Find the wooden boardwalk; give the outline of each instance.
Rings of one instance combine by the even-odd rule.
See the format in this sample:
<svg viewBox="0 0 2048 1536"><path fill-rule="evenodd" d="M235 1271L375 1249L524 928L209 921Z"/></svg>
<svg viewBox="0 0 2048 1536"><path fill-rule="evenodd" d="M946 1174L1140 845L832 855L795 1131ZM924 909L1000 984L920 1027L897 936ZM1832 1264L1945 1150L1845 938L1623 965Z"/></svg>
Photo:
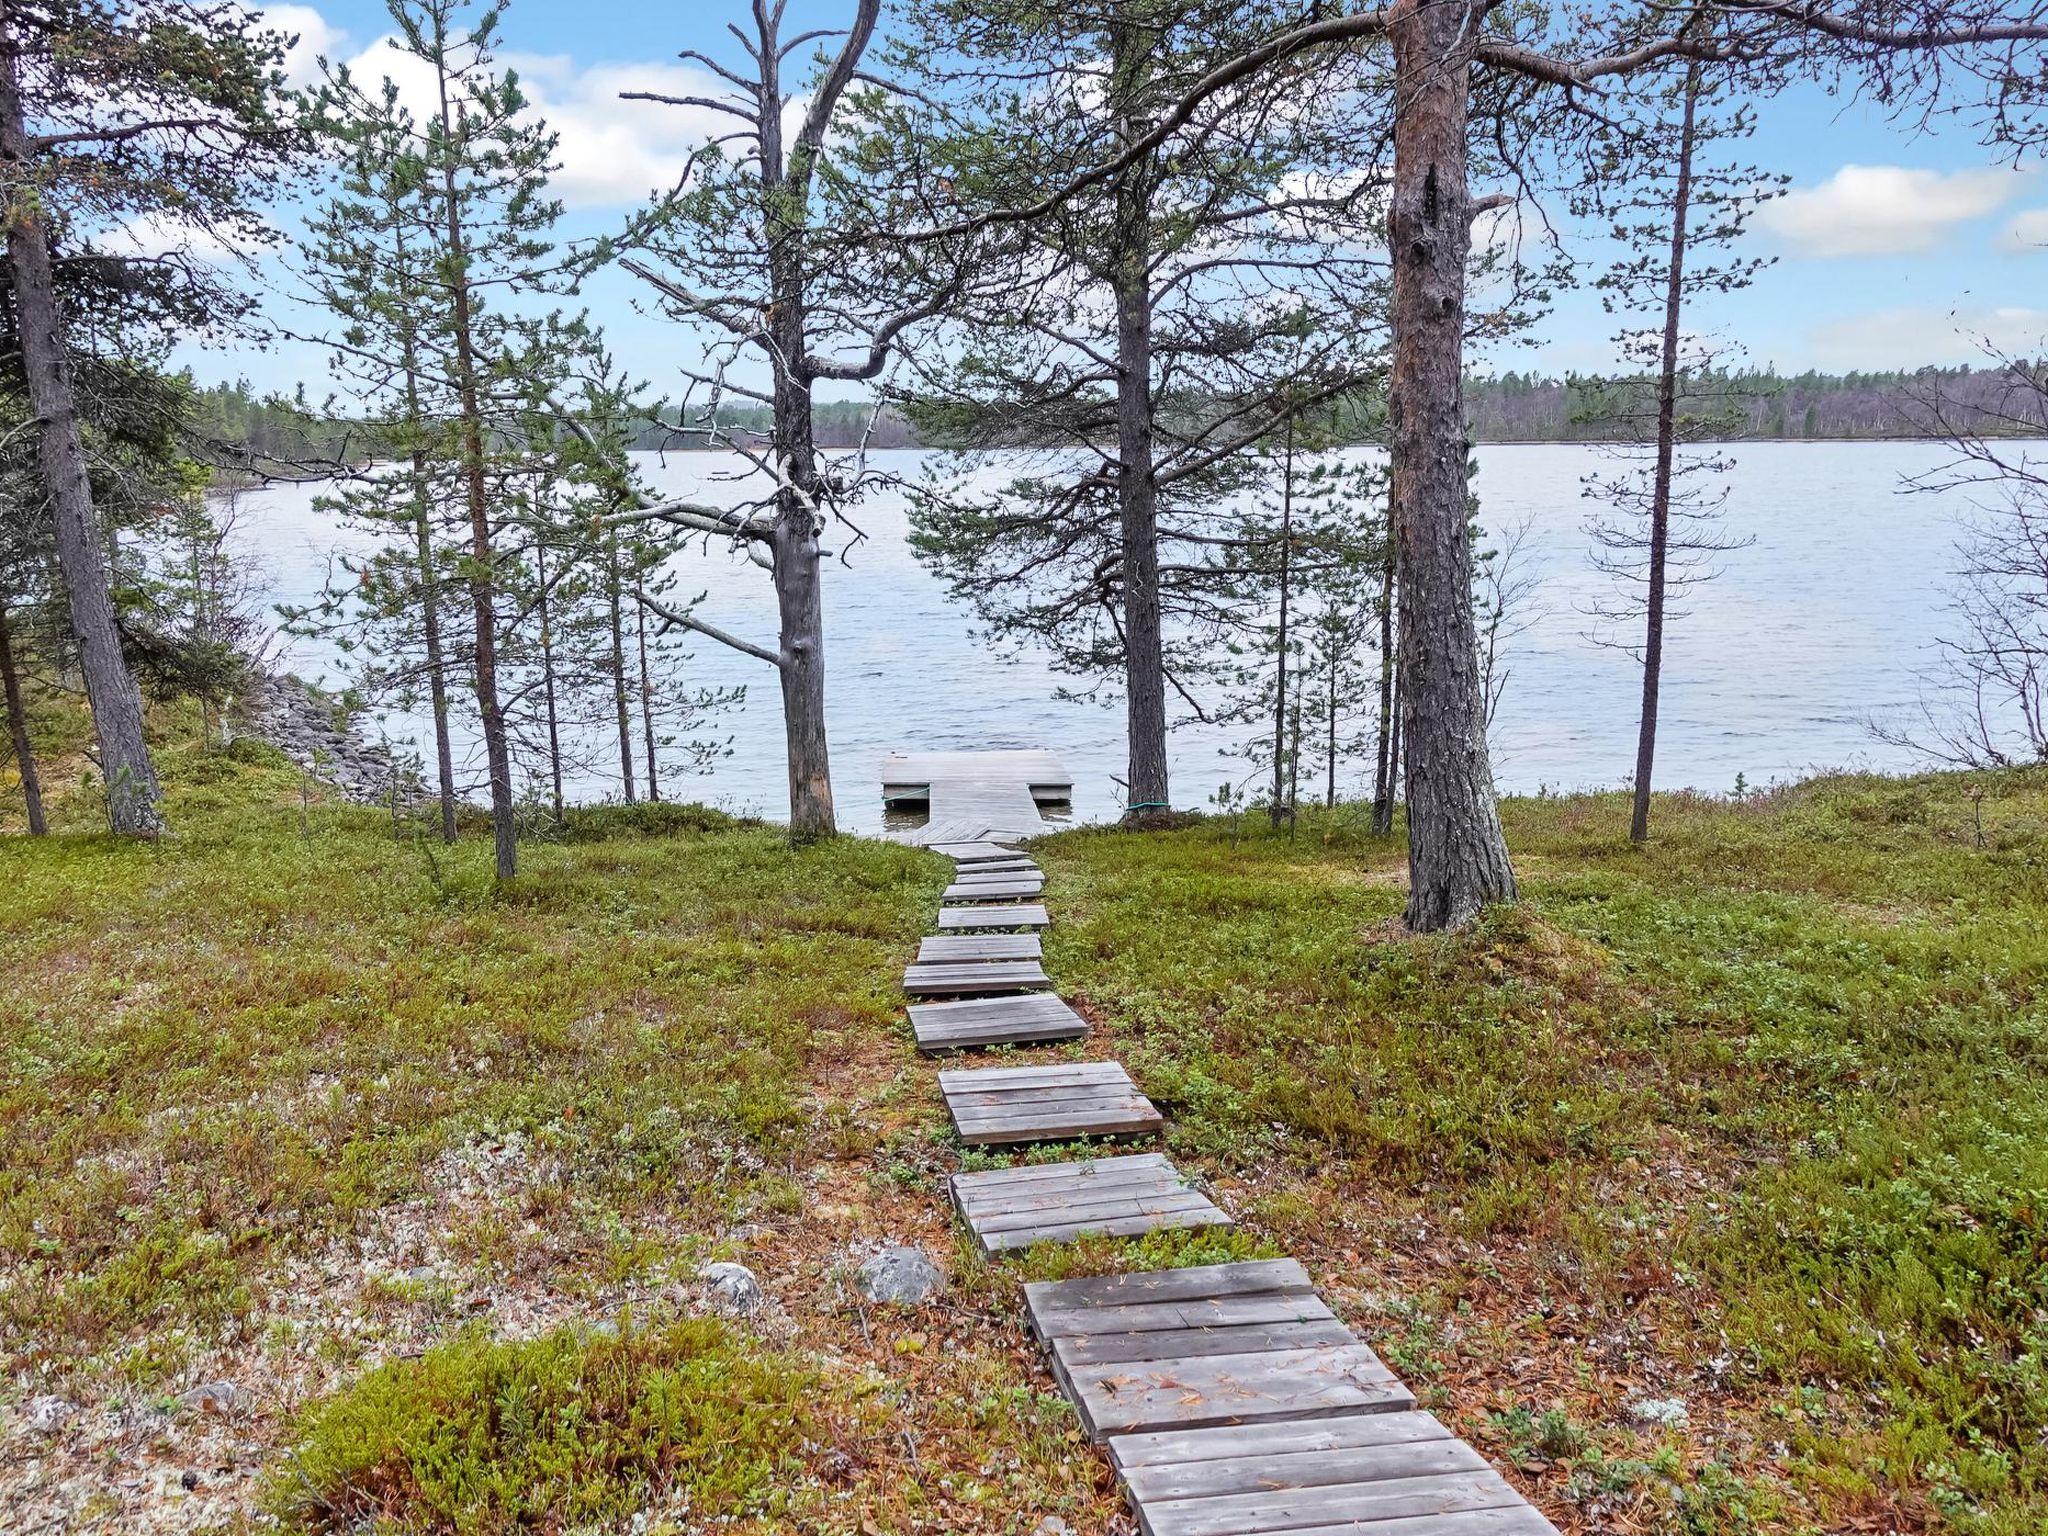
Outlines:
<svg viewBox="0 0 2048 1536"><path fill-rule="evenodd" d="M983 1252L994 1253L1051 1241L1068 1241L1088 1235L1133 1236L1161 1229L1228 1225L1231 1218L1198 1191L1160 1154L1140 1154L1073 1163L1034 1165L953 1175L950 1183L956 1206Z"/></svg>
<svg viewBox="0 0 2048 1536"><path fill-rule="evenodd" d="M1299 1263L1287 1258L1027 1284L1029 1322L1088 1435L1104 1445L1144 1536L1556 1536L1555 1529L1473 1450L1427 1413L1372 1350L1326 1304ZM1071 792L1057 760L1044 753L939 753L891 757L882 772L888 798L930 803L931 822L906 837L956 860L937 925L903 975L909 996L908 1013L919 1050L930 1055L993 1046L1027 1048L1081 1038L1089 1025L1050 988L1037 932L1050 923L1037 862L1008 843L1046 829L1037 804ZM1231 1218L1157 1152L954 1173L948 1184L959 1215L984 1253L998 1255L1040 1243L1229 1224ZM1158 1133L1164 1119L1119 1062L1067 1062L941 1070L938 1085L958 1138L966 1146L1001 1146L1098 1136Z"/></svg>
<svg viewBox="0 0 2048 1536"><path fill-rule="evenodd" d="M1163 1118L1120 1065L1109 1061L1055 1065L942 1071L938 1076L946 1107L962 1142L968 1145L1012 1145L1090 1137L1153 1134L1163 1127Z"/></svg>

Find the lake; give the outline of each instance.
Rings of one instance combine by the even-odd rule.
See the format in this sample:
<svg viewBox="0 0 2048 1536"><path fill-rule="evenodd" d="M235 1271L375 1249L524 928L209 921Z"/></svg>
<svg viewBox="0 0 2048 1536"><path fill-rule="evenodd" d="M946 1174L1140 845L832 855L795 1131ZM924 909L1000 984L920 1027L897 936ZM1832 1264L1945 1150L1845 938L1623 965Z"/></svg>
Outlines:
<svg viewBox="0 0 2048 1536"><path fill-rule="evenodd" d="M1943 462L1938 444L1753 443L1733 447L1724 532L1754 543L1720 558L1721 577L1691 591L1668 635L1657 782L1718 793L1840 767L1910 767L1910 756L1873 738L1867 721L1911 709L1944 626L1962 496L1903 493L1904 478ZM1116 814L1125 759L1121 709L1055 698L1060 681L1032 656L998 657L905 545L905 505L893 494L864 502L858 517L869 538L827 569L828 718L841 825L864 831L881 826L877 761L896 748L1043 746L1060 753L1075 776L1075 816L1088 820ZM1486 445L1477 451L1482 525L1528 528L1518 559L1534 585L1505 658L1509 678L1493 735L1497 777L1506 792L1615 787L1632 771L1641 675L1631 656L1595 643L1587 610L1607 584L1589 565L1583 478L1606 462L1601 450L1581 445ZM695 644L689 672L702 685L748 685L748 699L717 726L732 737L732 754L693 782L668 777L663 793L778 817L787 810L778 689L766 665L704 639ZM301 603L317 592L338 533L312 510L314 487L272 487L241 497L241 529L266 566L273 599ZM698 614L717 625L772 643L776 616L766 573L724 551L693 549L677 561L683 594L707 593ZM1248 781L1241 728L1179 726L1171 738L1174 803L1199 808L1222 784ZM718 455L642 456L649 481L664 492L726 494ZM284 655L307 678L340 680L333 652L295 640ZM617 796L618 779L593 770L576 776L577 798ZM394 740L418 739L422 722L392 716L382 723ZM920 454L875 454L874 461L911 475ZM1355 794L1370 776L1363 762L1340 771L1340 784ZM465 742L472 777L481 781L480 754Z"/></svg>

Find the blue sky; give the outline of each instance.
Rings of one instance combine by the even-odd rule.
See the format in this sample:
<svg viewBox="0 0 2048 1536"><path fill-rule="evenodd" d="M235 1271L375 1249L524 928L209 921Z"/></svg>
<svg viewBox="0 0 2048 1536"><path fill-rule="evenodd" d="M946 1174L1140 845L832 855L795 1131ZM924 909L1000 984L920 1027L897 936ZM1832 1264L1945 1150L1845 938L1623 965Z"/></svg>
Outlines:
<svg viewBox="0 0 2048 1536"><path fill-rule="evenodd" d="M2048 176L1999 164L1964 126L1935 135L1908 135L1868 107L1803 88L1765 104L1744 158L1792 177L1792 193L1760 214L1748 239L1752 252L1778 258L1751 289L1701 307L1691 325L1740 344L1752 361L1791 370L1902 367L1973 360L1980 335L2010 349L2036 349L2048 332ZM726 52L725 22L745 14L743 0L687 0L679 7L653 7L616 0L514 0L503 26L504 51L563 140L560 191L569 205L566 234L610 229L664 174L705 123L690 111L618 102L621 88L704 89L709 82L674 57L686 46ZM1493 366L1558 371L1612 366L1614 322L1590 290L1563 293L1543 324L1490 359ZM624 361L660 391L674 386L673 363L692 349L687 332L636 314L632 281L610 274L594 281L584 297ZM271 7L273 22L303 38L293 68L305 76L318 52L371 69L388 22L381 4L358 0ZM326 388L317 358L295 347L259 353L187 350L180 356L203 378L246 376L263 388ZM1590 276L1605 257L1600 240L1566 225L1566 249ZM793 0L792 16L826 25L850 10L850 0Z"/></svg>

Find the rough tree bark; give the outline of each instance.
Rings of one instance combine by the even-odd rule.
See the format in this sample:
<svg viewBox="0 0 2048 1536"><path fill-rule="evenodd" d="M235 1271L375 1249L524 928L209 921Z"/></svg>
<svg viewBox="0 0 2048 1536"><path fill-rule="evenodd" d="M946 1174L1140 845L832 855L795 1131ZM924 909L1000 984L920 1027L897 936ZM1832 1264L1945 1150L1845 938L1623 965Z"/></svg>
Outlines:
<svg viewBox="0 0 2048 1536"><path fill-rule="evenodd" d="M489 773L496 879L510 880L517 870L516 812L509 746L497 679L496 589L481 401L475 353L473 304L467 268L467 246L452 154L444 151L441 180L446 206L447 259L455 350L463 480L470 531L470 593L474 634L474 676ZM440 117L444 138L452 141L457 126L445 69L440 73Z"/></svg>
<svg viewBox="0 0 2048 1536"><path fill-rule="evenodd" d="M1372 827L1374 835L1390 835L1392 828L1396 757L1391 749L1396 728L1396 651L1395 646L1396 546L1390 519L1380 595L1380 666L1376 772Z"/></svg>
<svg viewBox="0 0 2048 1536"><path fill-rule="evenodd" d="M1466 278L1472 212L1467 143L1471 73L1470 8L1431 0L1395 0L1387 26L1395 60L1397 97L1390 230L1394 274L1391 469L1398 584L1411 887L1406 922L1419 933L1460 928L1491 903L1515 900L1517 887L1501 827L1488 756L1472 602L1466 471L1469 442L1461 401Z"/></svg>
<svg viewBox="0 0 2048 1536"><path fill-rule="evenodd" d="M97 512L92 497L48 235L37 200L30 193L30 146L21 98L14 20L5 4L0 4L0 161L8 182L6 246L22 369L37 427L39 463L52 517L59 564L97 742L111 829L120 834L155 836L164 830L160 790L146 739L141 695L123 654Z"/></svg>
<svg viewBox="0 0 2048 1536"><path fill-rule="evenodd" d="M607 541L607 595L609 607L610 660L624 799L629 806L636 802L636 790L628 683L624 656L622 607L623 593L618 566L617 539L614 533Z"/></svg>
<svg viewBox="0 0 2048 1536"><path fill-rule="evenodd" d="M1127 814L1170 808L1162 623L1158 563L1157 500L1152 390L1152 300L1145 161L1123 170L1115 188L1110 260L1117 315L1117 490L1121 545L1122 621L1127 709L1128 764ZM1145 68L1146 39L1136 27L1122 27L1114 35L1116 77L1129 91ZM1145 125L1127 122L1126 137L1135 138Z"/></svg>
<svg viewBox="0 0 2048 1536"><path fill-rule="evenodd" d="M15 756L26 811L28 830L33 835L46 835L47 828L39 781L4 601L0 601L0 688L4 693L10 738Z"/></svg>
<svg viewBox="0 0 2048 1536"><path fill-rule="evenodd" d="M819 481L812 420L813 381L805 366L808 353L804 213L794 205L806 191L816 148L799 142L796 157L786 162L780 113L779 53L761 56L764 109L758 119L768 235L768 273L773 300L768 323L773 343L773 459L779 478L771 549L779 615L779 674L785 721L791 839L800 844L835 835L836 825L825 721L825 663L819 525Z"/></svg>
<svg viewBox="0 0 2048 1536"><path fill-rule="evenodd" d="M1689 70L1684 99L1672 211L1672 223L1660 357L1657 408L1657 438L1652 488L1651 533L1647 578L1642 694L1630 837L1636 844L1647 840L1655 753L1666 601L1666 573L1676 428L1677 381L1689 205L1691 197L1699 70L1696 64Z"/></svg>
<svg viewBox="0 0 2048 1536"><path fill-rule="evenodd" d="M440 621L438 580L434 558L428 473L425 450L416 446L410 453L414 510L415 557L420 581L422 626L434 727L441 837L444 844L453 844L457 837L457 812L446 666ZM408 332L402 346L408 421L416 431L421 420L418 358L412 337Z"/></svg>
<svg viewBox="0 0 2048 1536"><path fill-rule="evenodd" d="M1283 470L1275 702L1273 737L1274 776L1269 821L1276 829L1284 815L1291 820L1293 815L1291 796L1287 796L1283 812L1283 789L1285 785L1285 734L1288 704L1288 652L1292 566L1292 502L1294 462L1295 419L1291 412L1287 421Z"/></svg>

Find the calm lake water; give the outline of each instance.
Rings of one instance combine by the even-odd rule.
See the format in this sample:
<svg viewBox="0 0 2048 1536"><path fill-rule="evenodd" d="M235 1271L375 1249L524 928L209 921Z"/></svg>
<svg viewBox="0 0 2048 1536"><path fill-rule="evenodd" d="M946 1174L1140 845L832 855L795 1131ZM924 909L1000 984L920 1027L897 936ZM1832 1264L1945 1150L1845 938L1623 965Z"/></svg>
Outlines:
<svg viewBox="0 0 2048 1536"><path fill-rule="evenodd" d="M1939 446L1908 443L1772 443L1736 447L1724 531L1755 543L1720 558L1721 578L1692 592L1667 641L1658 784L1720 792L1838 767L1904 768L1910 760L1872 738L1868 720L1912 708L1946 618L1962 497L1903 493L1902 480L1943 460ZM1125 761L1121 709L1057 699L1059 680L1034 657L1000 658L906 548L902 500L878 496L858 513L870 538L827 574L828 713L841 824L865 831L881 826L877 762L894 748L1049 747L1074 773L1077 818L1114 815ZM1640 673L1630 656L1595 644L1587 611L1606 586L1589 564L1583 477L1606 462L1596 448L1530 444L1479 449L1481 520L1490 531L1527 524L1520 565L1534 583L1506 657L1509 678L1494 733L1496 774L1508 792L1615 786L1632 770ZM766 665L703 639L689 667L702 685L748 685L748 699L719 722L733 749L708 775L687 783L669 775L664 794L779 816L787 809L778 690ZM245 494L241 529L268 568L274 600L304 602L318 590L338 533L311 509L314 489L290 486ZM680 592L706 591L701 617L772 644L776 621L766 573L720 549L679 558ZM1174 731L1171 768L1175 803L1199 807L1223 784L1248 780L1241 730L1192 724ZM647 458L648 479L665 491L721 493L717 456ZM334 653L307 642L287 642L285 656L306 677L340 680ZM578 798L617 796L616 764L577 775ZM390 715L382 725L394 740L419 740L422 722ZM1368 778L1362 762L1340 769L1340 784L1354 793ZM875 455L907 476L919 454ZM481 782L480 753L467 743L472 778Z"/></svg>

